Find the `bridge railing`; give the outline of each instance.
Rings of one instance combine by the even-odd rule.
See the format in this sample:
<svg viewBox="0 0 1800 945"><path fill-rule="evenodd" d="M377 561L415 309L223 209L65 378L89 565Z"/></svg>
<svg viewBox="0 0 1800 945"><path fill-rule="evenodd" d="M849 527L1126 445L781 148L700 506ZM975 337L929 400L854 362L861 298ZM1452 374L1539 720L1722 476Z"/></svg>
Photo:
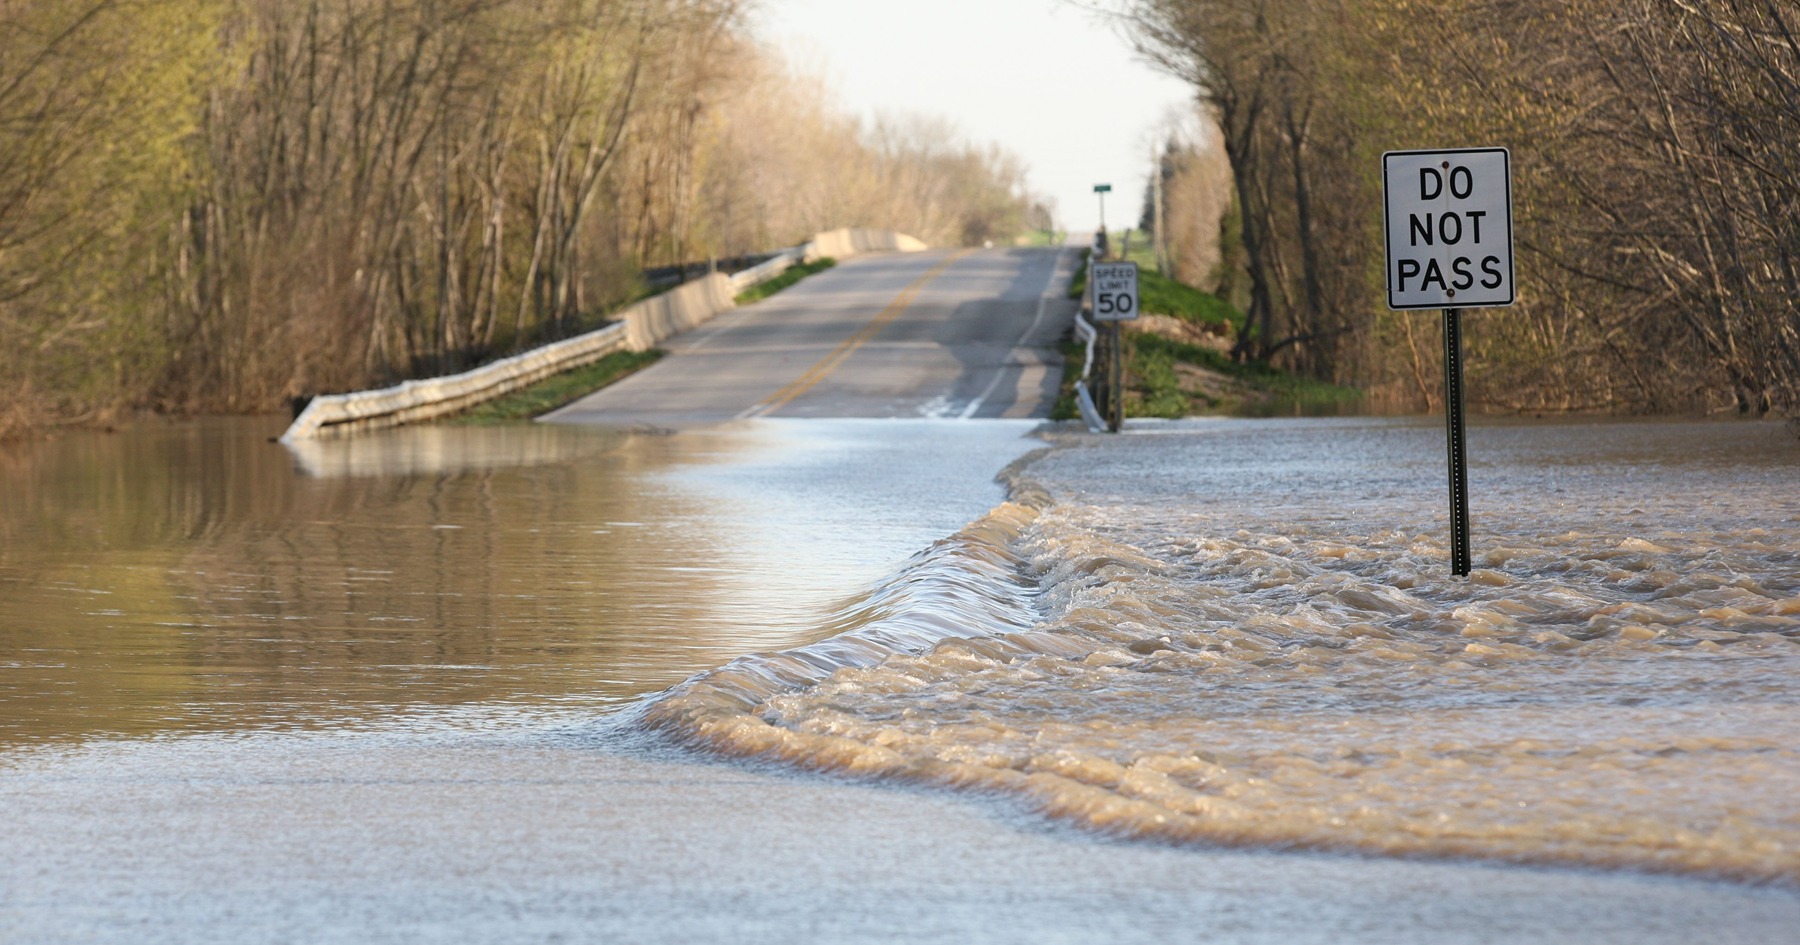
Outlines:
<svg viewBox="0 0 1800 945"><path fill-rule="evenodd" d="M1094 391L1095 381L1091 376L1100 334L1088 318L1092 308L1092 295L1093 291L1092 264L1104 254L1101 238L1098 234L1090 248L1087 264L1089 268L1086 290L1081 307L1077 312L1075 320L1076 335L1085 343L1085 354L1082 372L1075 386L1077 403L1083 419L1091 432L1103 432L1107 430L1107 425L1097 404ZM1112 392L1102 391L1102 396L1108 396Z"/></svg>
<svg viewBox="0 0 1800 945"><path fill-rule="evenodd" d="M288 441L402 425L455 413L566 370L577 368L628 346L628 324L616 322L593 332L527 351L454 375L409 381L378 390L314 397L281 437Z"/></svg>
<svg viewBox="0 0 1800 945"><path fill-rule="evenodd" d="M732 275L732 290L735 295L778 276L792 266L805 260L808 243L778 251L774 256L755 266Z"/></svg>
<svg viewBox="0 0 1800 945"><path fill-rule="evenodd" d="M736 294L779 275L794 264L827 256L842 258L866 252L923 250L926 245L910 236L885 231L842 229L818 234L806 244L781 250L764 263L730 276L714 273L625 308L613 323L583 335L535 348L455 375L408 381L382 389L313 397L280 439L288 442L403 425L457 413L553 375L589 364L617 350L644 350L734 307Z"/></svg>

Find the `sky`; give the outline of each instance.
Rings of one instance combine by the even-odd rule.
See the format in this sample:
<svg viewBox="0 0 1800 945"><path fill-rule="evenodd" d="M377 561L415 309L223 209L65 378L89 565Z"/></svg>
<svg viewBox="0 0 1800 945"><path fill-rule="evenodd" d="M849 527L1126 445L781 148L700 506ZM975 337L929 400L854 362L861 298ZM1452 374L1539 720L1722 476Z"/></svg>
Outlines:
<svg viewBox="0 0 1800 945"><path fill-rule="evenodd" d="M1142 62L1118 29L1064 0L765 0L754 19L758 33L803 67L821 72L832 84L842 106L856 114L913 113L948 118L974 143L998 143L1027 162L1031 190L1054 199L1059 226L1074 232L1091 231L1099 224L1099 203L1092 186L1102 182L1114 185L1105 205L1107 227L1115 229L1136 221L1149 172L1154 134L1171 112L1185 110L1194 97L1188 86Z"/></svg>

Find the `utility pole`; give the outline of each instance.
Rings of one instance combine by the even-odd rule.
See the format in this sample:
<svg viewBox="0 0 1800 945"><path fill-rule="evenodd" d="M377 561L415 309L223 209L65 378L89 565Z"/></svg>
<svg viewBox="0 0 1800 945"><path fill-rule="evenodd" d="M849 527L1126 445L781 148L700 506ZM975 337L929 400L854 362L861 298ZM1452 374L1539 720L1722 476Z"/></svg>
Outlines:
<svg viewBox="0 0 1800 945"><path fill-rule="evenodd" d="M1163 180L1164 162L1160 146L1153 144L1152 152L1153 244L1155 265L1159 273L1168 275L1170 268L1165 237L1165 225Z"/></svg>

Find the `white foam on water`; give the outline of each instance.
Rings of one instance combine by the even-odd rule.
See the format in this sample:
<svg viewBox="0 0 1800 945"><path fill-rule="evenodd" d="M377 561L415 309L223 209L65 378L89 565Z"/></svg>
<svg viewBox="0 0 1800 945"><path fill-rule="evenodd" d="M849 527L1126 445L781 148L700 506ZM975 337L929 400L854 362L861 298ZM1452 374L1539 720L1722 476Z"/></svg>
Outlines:
<svg viewBox="0 0 1800 945"><path fill-rule="evenodd" d="M1165 841L1622 868L1795 885L1800 876L1800 624L1800 447L1757 437L1769 428L1692 426L1528 427L1480 431L1481 545L1468 580L1448 577L1442 525L1427 487L1441 432L1403 422L1212 425L1108 442L1079 436L1014 478L1014 499L917 561L883 593L885 613L822 645L742 660L691 681L645 708L644 723L711 751L857 775L1002 793L1051 817L1108 834Z"/></svg>

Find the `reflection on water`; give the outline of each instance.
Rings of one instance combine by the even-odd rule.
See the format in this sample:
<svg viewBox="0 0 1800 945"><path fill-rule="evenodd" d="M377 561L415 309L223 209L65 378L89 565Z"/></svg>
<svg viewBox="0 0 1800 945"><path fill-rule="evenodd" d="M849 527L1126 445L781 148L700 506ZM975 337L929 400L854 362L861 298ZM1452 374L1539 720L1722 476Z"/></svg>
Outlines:
<svg viewBox="0 0 1800 945"><path fill-rule="evenodd" d="M1402 420L1189 423L1146 428L1163 436L1076 437L1026 468L1012 504L960 534L963 583L1037 611L1038 619L953 619L963 632L910 636L889 647L811 646L792 654L744 660L695 681L647 707L647 723L722 753L1018 795L1037 809L1100 831L1167 840L1617 866L1800 884L1800 628L1800 443L1768 424L1493 425L1471 431L1476 572L1466 581L1447 575L1441 427ZM970 608L927 601L923 607L955 618ZM910 613L896 627L929 623L930 613ZM1011 561L1010 575L978 562Z"/></svg>
<svg viewBox="0 0 1800 945"><path fill-rule="evenodd" d="M478 428L451 426L412 426L385 431L381 434L298 440L284 444L298 469L311 476L325 478L351 476L413 476L475 472L573 461L616 448L632 437L631 431L534 424L523 424Z"/></svg>
<svg viewBox="0 0 1800 945"><path fill-rule="evenodd" d="M991 474L1031 446L1028 424L762 423L675 435L562 427L408 429L308 445L293 453L268 439L279 430L261 421L220 420L6 446L0 469L0 743L89 735L344 724L471 703L598 707L663 687L746 651L807 643L850 617L833 613L839 602L999 500ZM857 485L886 483L882 511L867 511Z"/></svg>

